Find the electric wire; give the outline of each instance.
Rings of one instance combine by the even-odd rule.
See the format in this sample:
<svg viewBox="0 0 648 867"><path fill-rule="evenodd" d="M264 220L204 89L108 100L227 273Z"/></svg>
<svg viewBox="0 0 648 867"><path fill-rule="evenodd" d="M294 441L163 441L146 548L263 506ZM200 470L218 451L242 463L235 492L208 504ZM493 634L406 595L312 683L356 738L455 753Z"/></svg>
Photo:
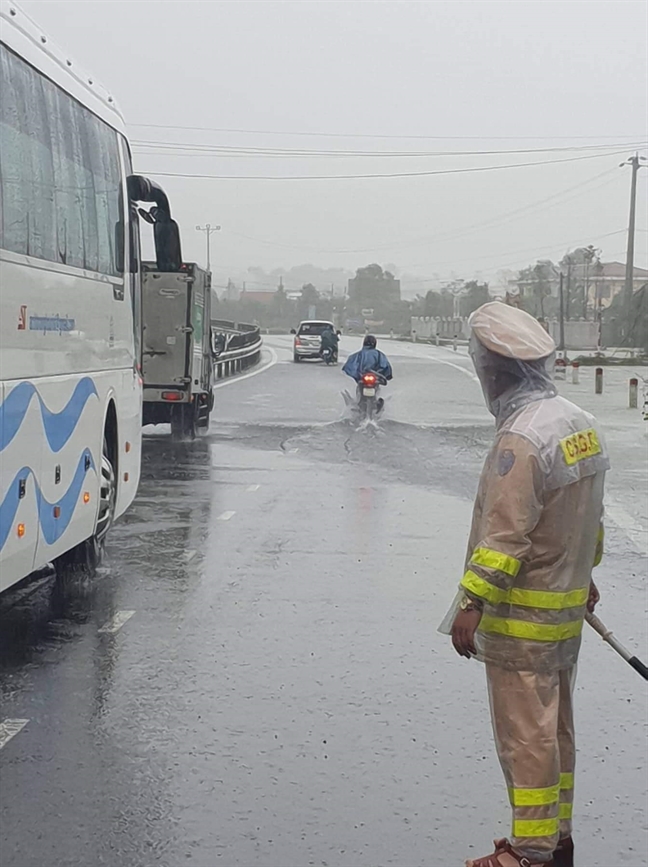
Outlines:
<svg viewBox="0 0 648 867"><path fill-rule="evenodd" d="M487 140L491 141L522 140L544 141L551 140L596 140L626 138L635 139L641 136L632 134L626 135L613 134L591 135L553 135L549 136L517 135L491 136L483 134L465 135L432 135L422 134L418 135L402 134L347 133L304 131L282 131L272 130L216 127L152 123L132 123L128 125L134 128L159 129L169 129L187 131L214 132L232 134L242 134L337 138L421 140Z"/></svg>
<svg viewBox="0 0 648 867"><path fill-rule="evenodd" d="M520 163L510 163L501 165L477 166L463 168L364 174L326 175L224 175L162 171L150 169L144 170L146 174L162 177L173 177L197 180L274 181L353 180L399 178L451 175L478 173L570 163L618 155L627 151L625 150L561 158L553 160L544 160Z"/></svg>
<svg viewBox="0 0 648 867"><path fill-rule="evenodd" d="M317 150L297 148L280 148L193 144L178 142L134 141L130 142L139 155L149 155L200 156L215 155L224 157L305 158L414 158L511 155L521 154L578 152L622 148L626 150L645 146L646 142L617 142L606 144L489 150L400 151Z"/></svg>
<svg viewBox="0 0 648 867"><path fill-rule="evenodd" d="M228 234L268 246L330 254L347 254L371 252L384 249L396 250L428 245L435 241L452 241L466 236L485 228L495 228L526 212L526 216L577 199L583 192L583 188L608 175L604 182L587 191L591 193L604 187L616 179L616 169L606 169L605 171L585 181L545 198L481 222L468 225L458 232L446 232L433 234L425 237L418 236L414 241L405 241L383 242L367 247L348 249L334 249L266 240L239 232L228 230ZM581 190L573 196L561 197L576 190Z"/></svg>

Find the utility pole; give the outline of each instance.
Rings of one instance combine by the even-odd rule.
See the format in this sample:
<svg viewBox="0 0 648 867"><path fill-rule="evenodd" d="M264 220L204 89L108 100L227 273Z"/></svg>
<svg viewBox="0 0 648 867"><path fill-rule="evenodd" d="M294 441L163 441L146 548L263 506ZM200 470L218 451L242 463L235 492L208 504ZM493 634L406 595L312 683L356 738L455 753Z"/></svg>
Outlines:
<svg viewBox="0 0 648 867"><path fill-rule="evenodd" d="M635 153L630 159L620 164L620 168L627 165L632 165L629 224L628 229L624 293L624 304L625 336L627 337L630 327L633 292L634 264L635 221L636 213L636 195L638 171L642 163L646 158Z"/></svg>
<svg viewBox="0 0 648 867"><path fill-rule="evenodd" d="M571 286L572 266L571 259L568 257L567 269L566 282L566 296L565 313L565 317L568 321L570 318Z"/></svg>
<svg viewBox="0 0 648 867"><path fill-rule="evenodd" d="M564 319L564 275L561 269L559 277L559 343L558 350L564 354L565 346Z"/></svg>
<svg viewBox="0 0 648 867"><path fill-rule="evenodd" d="M200 226L196 226L196 230L205 233L206 237L206 267L207 271L211 271L210 242L211 235L221 230L221 225L213 226L208 222L204 227Z"/></svg>

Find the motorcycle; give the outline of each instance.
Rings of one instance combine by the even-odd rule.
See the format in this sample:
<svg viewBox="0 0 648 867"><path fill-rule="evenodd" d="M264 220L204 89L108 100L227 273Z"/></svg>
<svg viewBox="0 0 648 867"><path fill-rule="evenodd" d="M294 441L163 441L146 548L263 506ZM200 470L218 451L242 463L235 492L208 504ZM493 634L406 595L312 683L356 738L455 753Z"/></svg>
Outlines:
<svg viewBox="0 0 648 867"><path fill-rule="evenodd" d="M337 363L337 354L335 350L331 347L327 347L321 350L321 356L326 365L335 364Z"/></svg>
<svg viewBox="0 0 648 867"><path fill-rule="evenodd" d="M361 417L369 421L375 419L380 413L384 406L384 399L379 396L380 386L387 386L387 378L376 372L370 371L363 374L358 385L358 407Z"/></svg>

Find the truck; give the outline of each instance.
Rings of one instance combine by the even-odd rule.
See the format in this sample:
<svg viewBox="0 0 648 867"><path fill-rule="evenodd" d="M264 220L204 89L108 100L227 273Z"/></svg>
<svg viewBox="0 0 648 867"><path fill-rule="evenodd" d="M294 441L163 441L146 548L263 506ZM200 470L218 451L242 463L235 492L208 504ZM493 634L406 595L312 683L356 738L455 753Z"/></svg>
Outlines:
<svg viewBox="0 0 648 867"><path fill-rule="evenodd" d="M200 428L207 429L214 401L213 382L213 354L211 332L211 274L194 263L183 263L177 271L160 271L155 262L142 262L142 337L143 425L169 423L173 439L194 439Z"/></svg>

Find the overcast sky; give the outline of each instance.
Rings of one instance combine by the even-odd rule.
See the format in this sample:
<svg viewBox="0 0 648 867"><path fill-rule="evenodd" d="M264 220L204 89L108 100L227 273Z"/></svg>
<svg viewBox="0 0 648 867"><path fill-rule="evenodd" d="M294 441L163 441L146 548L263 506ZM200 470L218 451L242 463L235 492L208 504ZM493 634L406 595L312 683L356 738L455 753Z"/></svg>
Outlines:
<svg viewBox="0 0 648 867"><path fill-rule="evenodd" d="M646 2L595 2L489 2L279 2L144 0L75 2L23 0L21 5L61 47L111 89L125 116L132 141L234 148L280 149L278 156L136 147L135 169L156 179L166 188L181 229L185 259L205 262L204 239L194 227L209 222L223 227L212 243L215 282L242 275L248 266L286 267L306 262L354 269L369 262L394 263L402 273L415 276L424 292L439 277L492 278L500 268L518 268L538 258L559 258L568 247L590 243L602 247L604 260L624 260L631 169L617 167L647 135L647 93ZM481 172L331 180L233 180L163 177L159 172L224 176L316 176L415 173L550 161L564 162ZM646 267L648 171L640 172L636 265ZM497 151L575 147L590 149L531 153L442 156L439 151ZM330 150L356 152L355 156L321 156ZM425 154L417 156L374 156L380 152ZM293 150L320 151L300 157ZM611 145L601 155L595 145Z"/></svg>

